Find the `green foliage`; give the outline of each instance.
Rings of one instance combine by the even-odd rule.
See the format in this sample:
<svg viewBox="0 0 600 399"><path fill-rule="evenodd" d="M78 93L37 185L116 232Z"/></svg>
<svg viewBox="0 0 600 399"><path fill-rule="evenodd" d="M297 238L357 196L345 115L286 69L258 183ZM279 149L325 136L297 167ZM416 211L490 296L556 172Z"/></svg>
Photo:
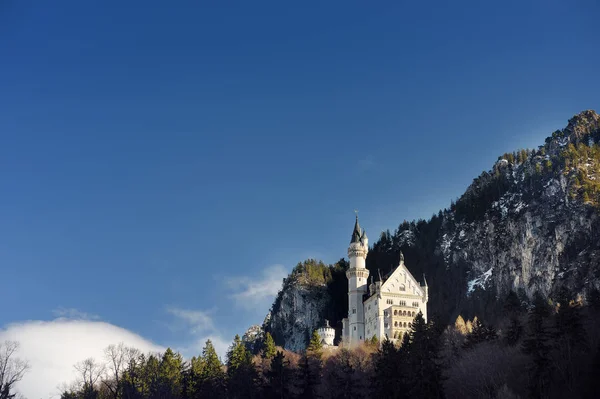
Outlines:
<svg viewBox="0 0 600 399"><path fill-rule="evenodd" d="M286 360L283 352L279 351L271 358L270 367L266 375L267 384L266 385L262 397L269 398L280 398L282 399L290 397L290 387L292 376L292 371L290 368L289 361Z"/></svg>
<svg viewBox="0 0 600 399"><path fill-rule="evenodd" d="M296 280L305 285L315 286L318 285L325 285L332 280L330 267L325 264L321 261L318 261L314 259L309 259L302 262L298 263L291 273L290 278Z"/></svg>
<svg viewBox="0 0 600 399"><path fill-rule="evenodd" d="M580 198L583 202L598 206L600 205L600 147L597 143L589 146L583 142L579 142L574 146L571 142L561 154L563 164L565 168L563 173L570 178L571 184L571 196L575 198Z"/></svg>
<svg viewBox="0 0 600 399"><path fill-rule="evenodd" d="M307 353L311 355L312 356L316 356L320 357L322 354L322 349L323 347L321 338L317 332L316 329L312 334L310 342L307 348Z"/></svg>
<svg viewBox="0 0 600 399"><path fill-rule="evenodd" d="M267 331L265 338L264 348L263 350L262 357L267 359L271 359L275 356L277 352L275 344L273 339L270 333L268 332Z"/></svg>
<svg viewBox="0 0 600 399"><path fill-rule="evenodd" d="M252 398L257 397L257 371L252 359L252 355L245 346L238 335L236 335L234 341L227 354L227 363L228 389L230 398Z"/></svg>

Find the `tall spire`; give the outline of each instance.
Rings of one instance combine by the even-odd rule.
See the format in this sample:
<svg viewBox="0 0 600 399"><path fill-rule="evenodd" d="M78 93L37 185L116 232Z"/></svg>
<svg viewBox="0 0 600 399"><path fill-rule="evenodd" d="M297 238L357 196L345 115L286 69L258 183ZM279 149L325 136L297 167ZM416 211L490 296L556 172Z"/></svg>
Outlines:
<svg viewBox="0 0 600 399"><path fill-rule="evenodd" d="M356 219L354 229L352 234L351 243L355 243L360 242L361 236L362 236L362 232L359 224L357 211L355 211L356 213Z"/></svg>

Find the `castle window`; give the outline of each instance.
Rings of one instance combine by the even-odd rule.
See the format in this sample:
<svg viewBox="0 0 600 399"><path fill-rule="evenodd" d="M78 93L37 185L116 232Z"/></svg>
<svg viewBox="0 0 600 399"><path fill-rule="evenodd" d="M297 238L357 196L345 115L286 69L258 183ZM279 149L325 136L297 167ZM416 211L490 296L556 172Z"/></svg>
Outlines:
<svg viewBox="0 0 600 399"><path fill-rule="evenodd" d="M398 322L396 322L398 321L394 322L394 326L397 327L398 327Z"/></svg>
<svg viewBox="0 0 600 399"><path fill-rule="evenodd" d="M394 310L394 315L397 315L397 310Z"/></svg>
<svg viewBox="0 0 600 399"><path fill-rule="evenodd" d="M407 312L405 311L403 311L403 316L406 316L407 314Z"/></svg>
<svg viewBox="0 0 600 399"><path fill-rule="evenodd" d="M404 323L404 327L406 328L407 327L407 323L405 321Z"/></svg>

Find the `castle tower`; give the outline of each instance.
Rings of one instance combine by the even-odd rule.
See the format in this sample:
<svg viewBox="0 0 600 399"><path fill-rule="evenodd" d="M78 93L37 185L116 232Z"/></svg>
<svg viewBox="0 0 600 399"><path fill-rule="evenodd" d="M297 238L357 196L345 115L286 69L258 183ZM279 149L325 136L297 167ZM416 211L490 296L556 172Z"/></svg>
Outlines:
<svg viewBox="0 0 600 399"><path fill-rule="evenodd" d="M325 319L325 325L319 328L317 331L321 339L323 345L332 346L334 345L335 329L331 327L330 328L329 321Z"/></svg>
<svg viewBox="0 0 600 399"><path fill-rule="evenodd" d="M363 297L367 292L367 280L370 272L366 269L366 259L368 251L368 239L366 233L360 227L357 215L356 220L348 252L348 256L350 261L350 266L346 273L348 280L349 309L348 311L347 334L346 338L348 343L352 345L365 340L365 320L363 304Z"/></svg>

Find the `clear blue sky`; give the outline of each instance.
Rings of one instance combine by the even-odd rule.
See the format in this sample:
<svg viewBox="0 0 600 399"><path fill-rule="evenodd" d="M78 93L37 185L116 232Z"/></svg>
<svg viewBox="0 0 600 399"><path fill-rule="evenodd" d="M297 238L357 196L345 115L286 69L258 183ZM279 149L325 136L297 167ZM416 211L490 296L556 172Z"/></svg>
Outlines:
<svg viewBox="0 0 600 399"><path fill-rule="evenodd" d="M252 305L266 271L279 264L289 271L295 263L311 255L330 263L344 256L354 220L353 209L359 208L362 222L373 242L382 229L394 229L404 219L427 218L461 194L475 176L492 165L502 152L540 145L545 137L582 109L600 109L599 5L593 0L556 1L328 2L83 1L37 2L15 1L0 2L0 261L2 276L0 327L16 321L53 319L57 308L78 309L165 345L184 345L189 336L176 329L174 317L193 319L173 310L199 311L211 318L215 331L228 339L265 317L269 300Z"/></svg>

